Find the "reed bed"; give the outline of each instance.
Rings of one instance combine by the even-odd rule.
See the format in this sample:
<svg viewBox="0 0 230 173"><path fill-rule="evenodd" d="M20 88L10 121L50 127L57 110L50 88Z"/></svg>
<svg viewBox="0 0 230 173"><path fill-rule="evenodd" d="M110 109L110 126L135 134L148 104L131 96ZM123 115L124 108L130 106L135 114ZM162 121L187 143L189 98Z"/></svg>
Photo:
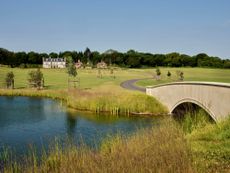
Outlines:
<svg viewBox="0 0 230 173"><path fill-rule="evenodd" d="M167 114L167 109L154 98L141 93L126 91L113 86L109 87L107 86L105 87L101 87L91 90L78 89L60 90L47 90L25 89L13 89L15 90L0 89L0 95L11 96L19 96L42 97L46 97L54 99L59 99L65 101L67 106L78 110L87 111L98 113L105 113L113 115L129 115L139 113L147 114L152 115Z"/></svg>

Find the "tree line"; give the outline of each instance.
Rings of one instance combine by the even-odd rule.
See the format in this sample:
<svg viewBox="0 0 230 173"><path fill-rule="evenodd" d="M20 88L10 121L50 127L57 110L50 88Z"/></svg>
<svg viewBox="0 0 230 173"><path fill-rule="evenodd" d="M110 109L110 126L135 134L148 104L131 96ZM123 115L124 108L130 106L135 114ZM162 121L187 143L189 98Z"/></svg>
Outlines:
<svg viewBox="0 0 230 173"><path fill-rule="evenodd" d="M175 52L167 54L157 54L138 52L134 50L130 50L124 53L119 52L111 49L103 53L99 53L98 51L92 51L88 48L84 51L68 51L56 53L52 52L48 54L47 53L27 52L29 53L23 52L14 52L7 50L3 48L0 48L0 64L7 65L14 67L20 67L24 68L29 67L38 67L42 64L43 58L49 58L47 57L56 58L72 57L73 61L75 62L79 59L83 64L88 65L95 66L98 62L103 61L110 65L116 65L122 67L134 68L149 67L163 66L170 67L200 67L223 68L230 68L230 59L221 59L217 57L210 56L204 53L202 53L192 56L184 54L180 54Z"/></svg>

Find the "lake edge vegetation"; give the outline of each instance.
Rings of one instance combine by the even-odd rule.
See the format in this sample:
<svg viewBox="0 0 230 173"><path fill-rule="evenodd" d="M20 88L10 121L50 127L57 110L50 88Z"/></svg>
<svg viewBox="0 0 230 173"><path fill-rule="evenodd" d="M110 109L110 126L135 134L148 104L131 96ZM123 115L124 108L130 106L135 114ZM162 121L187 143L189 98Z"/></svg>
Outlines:
<svg viewBox="0 0 230 173"><path fill-rule="evenodd" d="M119 134L104 140L99 148L95 150L88 148L84 143L78 147L68 142L64 146L59 144L57 140L51 147L49 151L43 153L41 160L36 156L36 152L32 150L29 154L25 156L25 162L22 163L11 160L10 152L6 151L3 156L2 159L4 163L4 172L8 173L13 172L179 172L183 173L186 172L190 173L197 172L228 172L230 168L229 150L230 140L228 136L230 129L230 119L217 123L211 123L207 122L201 126L199 125L190 132L184 131L181 125L171 118L167 118L162 121L159 127L155 127L139 130L130 136L125 136ZM202 113L196 116L203 116ZM217 143L217 139L222 140Z"/></svg>
<svg viewBox="0 0 230 173"><path fill-rule="evenodd" d="M61 100L65 102L67 107L82 111L87 111L97 113L104 113L112 115L142 115L140 114L149 115L166 115L168 112L167 108L160 103L155 99L142 93L127 91L122 91L111 86L112 90L109 90L105 88L97 88L98 91L92 90L87 91L87 90L76 89L62 90L47 90L27 89L13 89L15 90L0 89L0 96L19 96L40 97L44 97Z"/></svg>

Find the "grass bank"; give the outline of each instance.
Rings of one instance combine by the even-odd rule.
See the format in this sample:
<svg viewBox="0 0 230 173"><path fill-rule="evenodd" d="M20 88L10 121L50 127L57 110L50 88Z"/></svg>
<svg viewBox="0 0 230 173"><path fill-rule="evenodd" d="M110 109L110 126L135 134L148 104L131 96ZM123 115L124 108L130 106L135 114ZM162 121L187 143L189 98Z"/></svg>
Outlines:
<svg viewBox="0 0 230 173"><path fill-rule="evenodd" d="M65 101L67 106L79 110L84 111L88 111L98 113L102 113L104 112L108 114L118 115L122 114L123 115L132 115L141 113L142 114L153 115L166 114L168 110L164 106L155 99L154 98L141 93L128 91L122 89L118 87L112 85L110 86L106 85L108 86L94 88L89 90L78 89L66 90L46 90L24 89L13 89L15 90L0 89L0 95L11 96L27 96L42 97L46 97L54 99L59 99Z"/></svg>
<svg viewBox="0 0 230 173"><path fill-rule="evenodd" d="M167 114L167 108L165 107L154 98L142 93L136 92L127 91L119 88L120 87L108 86L104 87L98 87L97 89L91 90L85 91L87 90L82 90L81 92L72 90L69 95L67 103L69 107L72 107L81 110L91 110L95 112L107 112L111 114L124 114L128 115L133 114L139 114L137 113L152 115Z"/></svg>
<svg viewBox="0 0 230 173"><path fill-rule="evenodd" d="M224 121L217 124L206 124L208 125L201 127L203 128L198 128L194 130L189 134L188 133L187 138L190 144L191 144L191 148L193 153L193 157L195 161L194 163L196 167L197 167L199 172L230 172L230 117L229 119Z"/></svg>
<svg viewBox="0 0 230 173"><path fill-rule="evenodd" d="M25 160L21 163L12 161L10 156L7 152L3 153L1 160L4 167L4 172L75 172L142 172L179 172L183 173L198 172L220 172L222 173L230 171L230 123L230 119L219 123L209 123L206 118L202 117L202 112L194 118L202 120L201 122L196 121L193 125L190 125L190 120L195 117L190 117L183 123L178 123L169 118L162 121L159 127L155 127L148 129L143 129L138 131L130 136L117 135L104 140L98 150L94 150L87 148L84 144L78 147L70 143L65 145L57 143L51 146L50 150L42 155L41 161L39 162L35 152L33 151L27 156L25 156Z"/></svg>
<svg viewBox="0 0 230 173"><path fill-rule="evenodd" d="M230 172L230 118L221 122L217 123L203 110L201 109L196 112L192 113L187 113L184 118L184 119L179 122L181 128L186 135L186 139L190 145L192 154L192 158L194 166L198 172L219 172L223 173L226 172Z"/></svg>
<svg viewBox="0 0 230 173"><path fill-rule="evenodd" d="M146 172L179 172L184 173L195 172L192 166L191 151L189 146L185 139L184 133L171 121L166 121L158 128L154 128L140 131L137 133L129 137L123 137L119 134L112 139L105 140L98 151L90 150L83 146L78 148L73 145L68 146L64 149L57 144L52 149L49 154L45 154L40 164L38 162L33 154L27 157L26 161L22 166L18 163L8 163L5 167L5 172L55 172L96 172L100 173L107 172L118 172L116 173L125 172L139 172L137 173Z"/></svg>

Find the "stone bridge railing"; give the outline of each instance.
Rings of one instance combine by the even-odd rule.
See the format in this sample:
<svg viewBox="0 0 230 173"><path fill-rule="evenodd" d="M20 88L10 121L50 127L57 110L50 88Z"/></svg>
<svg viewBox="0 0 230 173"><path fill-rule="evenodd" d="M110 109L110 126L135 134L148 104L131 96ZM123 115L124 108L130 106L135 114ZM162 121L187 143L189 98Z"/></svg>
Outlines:
<svg viewBox="0 0 230 173"><path fill-rule="evenodd" d="M223 83L205 82L176 82L172 83L164 84L151 87L147 87L146 90L147 95L153 96L157 99L168 108L171 114L175 108L181 104L188 102L193 103L199 106L208 112L215 121L219 121L225 118L230 115L230 84Z"/></svg>

